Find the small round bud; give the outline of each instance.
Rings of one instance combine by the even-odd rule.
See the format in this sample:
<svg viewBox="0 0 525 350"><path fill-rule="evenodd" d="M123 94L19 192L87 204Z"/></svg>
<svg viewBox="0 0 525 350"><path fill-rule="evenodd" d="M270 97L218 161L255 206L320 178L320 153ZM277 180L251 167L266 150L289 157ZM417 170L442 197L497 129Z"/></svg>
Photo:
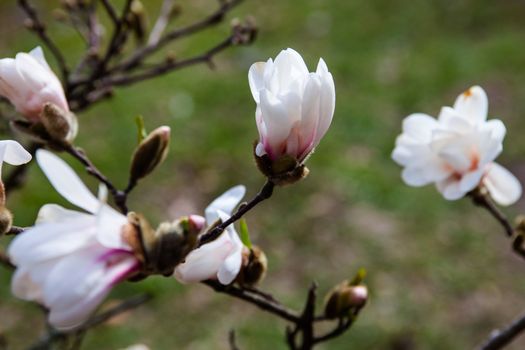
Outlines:
<svg viewBox="0 0 525 350"><path fill-rule="evenodd" d="M332 289L327 295L325 303L325 317L332 319L344 316L354 309L360 309L366 304L368 297L368 290L366 286L362 285L349 285L348 281L344 281Z"/></svg>
<svg viewBox="0 0 525 350"><path fill-rule="evenodd" d="M157 166L163 162L167 155L169 149L170 133L170 128L166 126L162 126L151 132L138 146L133 154L130 172L130 180L134 182L146 176L154 170Z"/></svg>
<svg viewBox="0 0 525 350"><path fill-rule="evenodd" d="M243 285L252 286L257 284L263 280L266 274L267 270L267 258L264 252L257 246L253 246L252 249L244 249L242 258L243 260L242 266L239 274L236 280L239 284Z"/></svg>

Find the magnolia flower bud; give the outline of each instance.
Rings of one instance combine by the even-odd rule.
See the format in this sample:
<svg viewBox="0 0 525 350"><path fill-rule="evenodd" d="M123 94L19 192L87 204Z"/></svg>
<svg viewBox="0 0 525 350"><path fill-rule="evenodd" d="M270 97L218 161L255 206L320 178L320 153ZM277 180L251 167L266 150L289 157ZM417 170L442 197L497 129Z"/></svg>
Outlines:
<svg viewBox="0 0 525 350"><path fill-rule="evenodd" d="M130 172L130 178L132 182L134 182L146 176L154 170L159 164L163 162L167 155L169 149L170 133L170 128L166 126L162 126L151 132L138 146L133 154Z"/></svg>
<svg viewBox="0 0 525 350"><path fill-rule="evenodd" d="M128 215L129 224L128 228L123 231L123 237L128 244L132 247L136 255L141 256L144 268L140 277L143 277L148 274L159 273L167 276L172 274L174 269L186 256L189 252L195 248L197 241L197 236L202 229L204 220L200 220L197 216L183 217L175 221L161 223L157 229L153 230L149 224L143 216L131 211Z"/></svg>
<svg viewBox="0 0 525 350"><path fill-rule="evenodd" d="M333 288L332 291L328 293L325 303L325 316L331 319L343 316L353 309L360 309L366 304L368 297L368 290L366 286L362 285L350 285L348 281L345 281Z"/></svg>
<svg viewBox="0 0 525 350"><path fill-rule="evenodd" d="M267 258L264 252L257 246L253 246L252 249L247 249L247 248L243 250L243 260L241 269L239 274L236 280L239 284L244 285L252 286L262 281L266 275L267 269Z"/></svg>
<svg viewBox="0 0 525 350"><path fill-rule="evenodd" d="M26 117L30 121L34 122L39 120L45 104L51 102L67 113L69 109L62 85L45 60L42 49L38 47L27 53L18 53L14 59L10 58L0 59L0 96L4 96L15 106L16 110Z"/></svg>
<svg viewBox="0 0 525 350"><path fill-rule="evenodd" d="M12 221L13 217L11 213L8 209L4 207L0 207L0 236L1 236L6 233L11 229L12 225Z"/></svg>
<svg viewBox="0 0 525 350"><path fill-rule="evenodd" d="M265 175L277 176L293 172L293 175L285 176L296 181L305 175L304 169L293 170L301 167L325 134L331 123L335 106L335 88L333 79L324 61L320 59L315 73L310 73L300 54L291 49L281 51L274 61L270 59L266 62L259 62L252 65L249 71L249 84L254 99L257 105L256 114L256 121L259 134L259 140L255 148L255 156ZM292 181L287 179L283 184Z"/></svg>
<svg viewBox="0 0 525 350"><path fill-rule="evenodd" d="M64 110L52 103L45 103L41 117L41 121L51 140L62 142L71 143L77 135L78 129L78 122L76 116L72 113Z"/></svg>

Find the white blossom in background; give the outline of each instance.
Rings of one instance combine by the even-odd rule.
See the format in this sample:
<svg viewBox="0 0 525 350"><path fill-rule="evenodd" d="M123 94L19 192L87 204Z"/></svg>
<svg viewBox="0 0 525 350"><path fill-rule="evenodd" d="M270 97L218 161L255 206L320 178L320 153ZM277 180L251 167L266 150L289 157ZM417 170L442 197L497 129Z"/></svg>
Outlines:
<svg viewBox="0 0 525 350"><path fill-rule="evenodd" d="M256 121L259 134L259 140L256 150L256 155L260 157L267 154L271 160L276 160L285 154L297 159L300 163L316 147L330 126L335 108L335 87L332 75L329 71L323 59L319 60L316 72L309 72L307 67L301 55L289 48L280 52L274 62L271 58L266 62L257 62L251 66L248 75L251 92L257 105L256 114Z"/></svg>
<svg viewBox="0 0 525 350"><path fill-rule="evenodd" d="M9 257L17 267L11 285L13 294L22 299L39 302L49 309L49 322L58 329L70 329L82 324L104 299L114 285L128 277L140 268L140 262L133 254L130 246L122 240L122 228L127 222L127 218L107 205L104 200L107 193L106 187L101 187L101 200L95 197L66 163L48 151L39 150L36 155L38 163L56 190L71 203L85 210L84 212L66 209L56 204L47 204L40 209L35 226L18 235L8 248Z"/></svg>
<svg viewBox="0 0 525 350"><path fill-rule="evenodd" d="M494 119L487 121L488 101L485 91L480 86L474 86L458 96L453 107L443 107L437 119L425 114L417 113L404 118L402 135L398 136L392 158L403 167L402 178L409 186L422 186L433 183L446 199L453 200L461 198L480 184L485 186L494 200L502 205L509 205L517 201L521 196L522 190L521 185L514 175L494 161L504 148L502 144L506 131L505 127L500 120Z"/></svg>
<svg viewBox="0 0 525 350"><path fill-rule="evenodd" d="M242 263L242 253L244 246L239 237L233 225L229 225L219 237L213 241L205 244L189 253L184 262L176 267L174 275L181 283L189 283L198 282L210 279L218 279L221 284L228 285L238 276ZM239 204L245 193L245 187L240 185L230 189L212 202L205 210L205 217L207 225L209 226L220 220L224 221L228 219L235 207Z"/></svg>
<svg viewBox="0 0 525 350"><path fill-rule="evenodd" d="M43 108L46 103L52 103L66 112L70 110L69 109L62 85L57 77L46 62L42 49L37 47L28 53L18 53L15 58L8 58L0 59L0 95L8 99L23 116L32 121L38 121Z"/></svg>

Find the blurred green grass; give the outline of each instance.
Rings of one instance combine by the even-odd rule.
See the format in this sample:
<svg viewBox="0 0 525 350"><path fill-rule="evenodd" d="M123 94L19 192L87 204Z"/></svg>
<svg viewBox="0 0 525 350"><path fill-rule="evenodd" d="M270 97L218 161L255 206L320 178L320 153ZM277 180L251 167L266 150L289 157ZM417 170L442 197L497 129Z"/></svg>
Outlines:
<svg viewBox="0 0 525 350"><path fill-rule="evenodd" d="M479 84L488 91L491 115L503 119L509 131L500 161L511 168L524 181L525 121L522 116L525 106L525 26L523 1L365 1L310 0L266 1L248 0L233 16L255 15L260 28L258 40L250 47L233 49L216 57L217 69L211 72L204 66L194 67L118 91L115 97L80 115L81 129L77 144L86 149L100 169L121 186L125 184L129 159L136 140L134 116L144 115L148 129L164 124L173 127L169 160L135 190L130 199L130 208L146 213L153 223L202 210L209 201L234 184L245 183L251 197L263 182L251 159L251 145L257 134L254 122L254 105L247 85L247 71L251 63L273 57L282 49L290 46L301 52L312 71L322 55L332 72L336 83L337 105L332 128L309 161L310 175L304 182L277 190L273 198L247 216L255 241L267 251L271 269L262 287L299 309L310 281L319 281L321 295L362 266L369 270L370 302L351 331L321 349L466 349L479 344L492 329L508 322L525 308L522 262L512 255L499 226L483 212L466 201L445 202L431 186L419 190L405 186L400 179L400 170L389 158L403 117L418 110L435 116L442 105L451 104L457 95L472 84ZM227 349L227 331L235 327L241 349L284 349L283 332L285 324L245 304L213 293L202 285L181 286L174 279L155 277L142 282L119 285L111 296L118 299L148 290L156 296L153 302L88 334L84 349L118 349L140 341L155 349ZM0 332L5 332L13 349L25 347L41 332L42 319L35 307L9 297L9 273L0 269ZM16 215L16 225L30 225L42 203L55 202L65 204L46 181L38 168L33 166L25 189L12 194L8 203ZM13 1L0 2L0 56L12 56L19 51L28 51L39 42L21 26L23 17ZM209 46L228 33L226 24L173 47L181 56ZM72 62L82 49L75 31L55 22L49 28ZM216 5L212 0L183 2L184 14L178 24L192 20ZM525 210L522 202L506 211L512 214ZM522 339L508 349L523 349L525 343ZM38 1L50 10L57 1ZM156 9L159 1L147 1L148 8ZM87 183L96 188L95 182L83 174Z"/></svg>

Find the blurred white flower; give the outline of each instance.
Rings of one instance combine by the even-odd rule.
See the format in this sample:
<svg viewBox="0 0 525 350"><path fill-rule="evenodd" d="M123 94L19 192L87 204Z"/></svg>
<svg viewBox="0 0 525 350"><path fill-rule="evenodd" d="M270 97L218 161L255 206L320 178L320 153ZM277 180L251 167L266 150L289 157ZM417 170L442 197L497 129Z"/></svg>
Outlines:
<svg viewBox="0 0 525 350"><path fill-rule="evenodd" d="M45 60L41 47L37 47L28 53L18 53L14 59L10 58L0 59L0 95L6 97L14 105L17 110L28 119L32 121L38 121L41 113L46 103L52 103L68 113L69 109L62 85Z"/></svg>
<svg viewBox="0 0 525 350"><path fill-rule="evenodd" d="M301 162L316 147L330 126L335 108L335 88L333 79L324 61L320 59L315 73L310 73L301 55L289 48L280 52L274 62L271 58L266 62L257 62L251 66L248 75L250 88L254 99L257 105L256 114L256 121L259 134L259 142L256 148L256 155L260 157L267 154L271 160L276 160L286 154Z"/></svg>
<svg viewBox="0 0 525 350"><path fill-rule="evenodd" d="M12 280L12 293L22 299L39 302L49 309L49 322L58 329L70 329L82 324L99 305L114 285L128 277L140 268L140 262L134 255L131 248L122 238L122 231L127 222L127 218L110 207L104 201L107 191L105 187L101 187L101 199L97 199L86 187L70 167L58 157L45 150L39 150L36 156L38 163L56 190L71 203L85 210L87 213L63 208L55 204L47 204L40 209L35 226L16 237L9 247L8 252L10 258L17 268Z"/></svg>
<svg viewBox="0 0 525 350"><path fill-rule="evenodd" d="M229 225L221 235L213 241L205 244L189 253L184 262L176 267L174 275L181 283L192 283L217 278L219 282L225 285L230 284L236 277L241 269L243 244L240 239L233 225ZM205 210L205 216L207 225L209 226L217 222L219 219L223 221L227 220L235 207L239 204L245 193L245 187L240 185L232 188L213 201Z"/></svg>
<svg viewBox="0 0 525 350"><path fill-rule="evenodd" d="M403 120L403 133L397 138L392 157L397 163L403 166L402 178L409 185L419 187L433 182L446 199L451 200L459 199L482 183L489 191L494 200L503 205L508 205L515 202L521 197L522 189L518 180L507 170L492 161L502 152L502 144L506 131L505 127L500 120L494 119L487 121L488 100L484 90L477 85L466 91L457 98L453 108L443 107L437 120L425 114L412 114Z"/></svg>

